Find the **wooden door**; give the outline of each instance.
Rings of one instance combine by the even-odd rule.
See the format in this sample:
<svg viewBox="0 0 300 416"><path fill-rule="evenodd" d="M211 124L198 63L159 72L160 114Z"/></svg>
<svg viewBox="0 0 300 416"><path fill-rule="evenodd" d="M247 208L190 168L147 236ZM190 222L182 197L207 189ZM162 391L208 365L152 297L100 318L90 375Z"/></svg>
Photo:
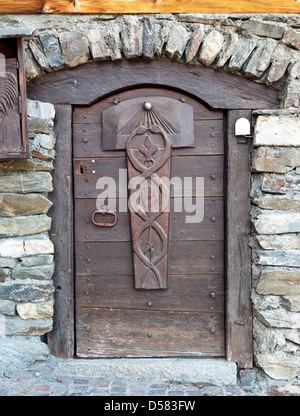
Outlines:
<svg viewBox="0 0 300 416"><path fill-rule="evenodd" d="M224 173L223 111L211 111L196 100L181 93L164 89L144 88L127 91L104 99L89 107L75 107L73 115L73 132L75 228L75 288L76 354L80 357L148 357L184 356L220 357L225 355L224 322ZM96 188L97 179L104 176L114 178L118 184L119 169L126 169L125 150L105 151L102 146L103 110L135 97L167 97L188 103L193 107L195 147L172 149L172 177L204 177L205 188L204 217L200 223L185 223L185 212L170 212L168 259L168 288L161 290L135 290L134 284L129 212L117 213L118 220L113 228L97 227L91 221L92 214L96 209L96 200L100 190Z"/></svg>

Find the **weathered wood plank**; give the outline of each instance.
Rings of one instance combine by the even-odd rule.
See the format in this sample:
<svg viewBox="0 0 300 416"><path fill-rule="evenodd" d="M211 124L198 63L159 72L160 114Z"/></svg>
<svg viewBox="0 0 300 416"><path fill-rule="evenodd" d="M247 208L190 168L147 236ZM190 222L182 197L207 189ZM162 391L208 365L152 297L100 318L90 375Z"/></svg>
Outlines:
<svg viewBox="0 0 300 416"><path fill-rule="evenodd" d="M90 0L78 0L74 1L64 0L17 0L12 3L7 0L3 0L0 7L0 13L46 13L50 14L67 13L75 13L86 14L93 13L102 13L106 14L113 13L208 13L246 13L299 13L300 9L298 4L291 0L286 0L283 2L279 0L235 0L231 1L225 0L221 0L217 3L212 0L204 0L200 2L197 0L164 0L160 1L152 0L133 0L129 1L123 0L104 0L97 2Z"/></svg>
<svg viewBox="0 0 300 416"><path fill-rule="evenodd" d="M183 276L169 275L169 281L168 290L142 290L136 291L133 286L133 275L125 275L123 276L76 276L76 286L77 294L76 303L77 307L88 307L122 309L149 310L162 310L208 312L224 312L224 280L222 275L197 275Z"/></svg>
<svg viewBox="0 0 300 416"><path fill-rule="evenodd" d="M132 59L128 60L95 62L76 68L56 71L28 82L28 98L34 98L44 102L61 103L69 103L79 105L92 104L101 97L112 94L116 91L126 88L136 88L151 84L156 85L162 85L166 88L181 90L193 95L213 108L226 109L249 108L247 109L274 108L279 108L279 92L269 87L230 74L205 67L193 65L187 65L179 63L151 60L147 60L147 66L144 59ZM77 81L77 89L70 85L70 79Z"/></svg>
<svg viewBox="0 0 300 416"><path fill-rule="evenodd" d="M175 212L172 208L174 205L174 200L171 200L170 223L170 240L201 240L210 241L210 245L216 240L224 240L224 203L223 198L207 198L204 202L204 219L199 223L186 223L186 215L191 215L185 212L183 207L183 212ZM86 235L89 236L89 242L122 241L131 241L129 216L129 212L118 212L119 202L117 199L117 211L118 219L115 227L110 228L102 227L98 227L93 224L91 220L92 214L96 209L96 199L75 199L75 242L87 242ZM103 216L100 220L110 222L111 218ZM212 221L212 217L217 220Z"/></svg>
<svg viewBox="0 0 300 416"><path fill-rule="evenodd" d="M210 156L178 156L172 158L171 177L175 176L181 178L183 184L183 177L193 177L192 186L193 195L196 195L196 177L203 177L205 185L204 196L223 196L223 156L215 155ZM83 158L81 159L74 159L74 173L75 177L74 188L74 192L75 198L97 198L101 191L96 186L98 179L102 177L108 177L113 178L116 184L117 197L119 197L119 169L127 169L126 158L105 158L89 159ZM174 190L171 186L171 196L174 196Z"/></svg>
<svg viewBox="0 0 300 416"><path fill-rule="evenodd" d="M224 154L223 127L223 119L219 120L195 120L195 148L172 148L172 155L205 155ZM101 157L125 157L125 151L103 151L102 146L102 124L87 124L81 123L73 125L74 156L75 158L86 157L96 158Z"/></svg>
<svg viewBox="0 0 300 416"><path fill-rule="evenodd" d="M209 109L195 99L180 92L164 88L139 88L137 89L133 89L112 95L103 99L88 107L75 107L73 115L73 124L81 123L84 124L101 122L102 116L102 112L107 108L118 104L132 98L143 97L147 100L151 97L165 97L180 101L183 100L187 104L193 106L195 120L201 119L202 120L223 120L223 111Z"/></svg>
<svg viewBox="0 0 300 416"><path fill-rule="evenodd" d="M224 319L223 314L213 313L179 312L138 310L82 308L78 307L76 311L76 332L78 336L77 349L77 355L82 357L87 356L123 357L134 356L144 357L151 356L199 356L211 353L215 356L224 356L224 339L223 335Z"/></svg>
<svg viewBox="0 0 300 416"><path fill-rule="evenodd" d="M242 368L252 368L252 314L250 292L251 294L251 250L249 244L250 226L251 228L250 215L250 182L251 178L250 171L251 145L250 139L245 143L238 143L238 139L234 133L234 127L237 119L244 117L251 121L251 111L230 111L228 115L228 151L227 178L228 182L227 195L227 217L226 221L227 233L226 258L227 268L227 323L226 327L227 337L227 356L229 360L237 362L238 366Z"/></svg>
<svg viewBox="0 0 300 416"><path fill-rule="evenodd" d="M55 168L53 176L53 182L54 190L49 196L53 203L53 205L49 212L52 218L51 236L55 249L55 269L53 279L55 290L54 316L53 329L48 335L48 341L51 351L55 356L63 358L72 358L74 353L74 328L73 306L74 302L73 283L73 226L72 165L72 107L68 105L58 105L56 108L55 131L56 135L56 149Z"/></svg>
<svg viewBox="0 0 300 416"><path fill-rule="evenodd" d="M85 243L76 243L75 251L76 255L76 271L77 275L133 275L132 258L131 242L107 242L89 243L87 238ZM224 266L223 241L216 241L214 246L209 246L206 241L170 241L169 256L169 273L174 275L203 274L218 274L223 273Z"/></svg>

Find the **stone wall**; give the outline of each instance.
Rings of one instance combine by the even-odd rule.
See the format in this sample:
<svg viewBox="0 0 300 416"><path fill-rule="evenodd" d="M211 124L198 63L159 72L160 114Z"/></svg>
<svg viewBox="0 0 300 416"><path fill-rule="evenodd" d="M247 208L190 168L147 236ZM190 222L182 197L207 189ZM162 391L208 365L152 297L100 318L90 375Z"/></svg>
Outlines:
<svg viewBox="0 0 300 416"><path fill-rule="evenodd" d="M252 188L252 196L253 208L252 213L254 230L252 243L253 249L253 275L254 331L255 361L271 378L288 379L296 377L300 369L300 192L300 119L299 114L290 111L272 112L266 112L256 111L255 116L255 131L252 169L253 173Z"/></svg>
<svg viewBox="0 0 300 416"><path fill-rule="evenodd" d="M53 302L53 285L51 280L54 270L54 263L53 258L54 248L48 234L51 226L51 219L47 214L52 205L47 196L52 190L52 178L50 173L53 168L55 137L53 131L55 111L53 105L28 100L27 105L30 149L31 157L27 160L5 161L0 163L0 367L27 366L38 360L49 358L49 353L47 345L40 341L40 337L52 330Z"/></svg>
<svg viewBox="0 0 300 416"><path fill-rule="evenodd" d="M300 158L300 126L299 109L300 87L300 19L298 15L237 15L163 14L159 15L116 16L112 15L0 16L0 27L30 26L35 28L32 36L25 38L25 59L27 80L58 70L75 67L96 60L141 58L169 60L210 67L269 85L281 91L281 110L266 110L253 112L254 127L252 175L252 202L253 234L251 240L253 251L253 277L254 335L255 363L274 379L294 379L300 371L300 198L299 190ZM47 196L52 189L50 172L53 168L55 138L53 132L54 109L52 105L29 101L28 108L31 149L31 160L0 162L0 329L10 336L0 338L0 363L5 361L13 349L15 362L26 366L35 361L49 358L48 346L39 340L41 336L51 330L53 309L53 287L51 281L53 270L53 246L48 235L51 223L47 213L51 206Z"/></svg>

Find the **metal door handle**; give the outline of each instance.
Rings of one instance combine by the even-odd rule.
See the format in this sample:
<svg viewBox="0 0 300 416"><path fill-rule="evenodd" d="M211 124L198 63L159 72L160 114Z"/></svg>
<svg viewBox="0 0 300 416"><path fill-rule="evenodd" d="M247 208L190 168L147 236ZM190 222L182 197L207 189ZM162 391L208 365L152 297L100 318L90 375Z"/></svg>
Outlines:
<svg viewBox="0 0 300 416"><path fill-rule="evenodd" d="M112 227L116 224L118 217L117 219L117 215L115 212L107 210L99 211L100 210L95 210L92 215L92 223L96 226L100 227L104 227L108 228ZM114 218L113 222L96 222L95 219L95 215L97 214L106 215L112 215Z"/></svg>

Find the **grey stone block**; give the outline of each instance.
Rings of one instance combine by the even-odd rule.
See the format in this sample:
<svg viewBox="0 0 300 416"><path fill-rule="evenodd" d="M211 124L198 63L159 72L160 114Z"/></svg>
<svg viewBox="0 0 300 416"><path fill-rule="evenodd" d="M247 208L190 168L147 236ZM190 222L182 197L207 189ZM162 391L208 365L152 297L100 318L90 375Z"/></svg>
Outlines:
<svg viewBox="0 0 300 416"><path fill-rule="evenodd" d="M49 347L38 338L31 337L27 338L23 337L0 337L0 368L2 372L8 371L12 371L16 370L25 369L29 367L36 362L41 362L49 360L50 356Z"/></svg>
<svg viewBox="0 0 300 416"><path fill-rule="evenodd" d="M51 34L40 34L39 37L50 66L54 69L60 69L64 67L65 63L64 59L63 58L62 53L58 39L55 35Z"/></svg>

